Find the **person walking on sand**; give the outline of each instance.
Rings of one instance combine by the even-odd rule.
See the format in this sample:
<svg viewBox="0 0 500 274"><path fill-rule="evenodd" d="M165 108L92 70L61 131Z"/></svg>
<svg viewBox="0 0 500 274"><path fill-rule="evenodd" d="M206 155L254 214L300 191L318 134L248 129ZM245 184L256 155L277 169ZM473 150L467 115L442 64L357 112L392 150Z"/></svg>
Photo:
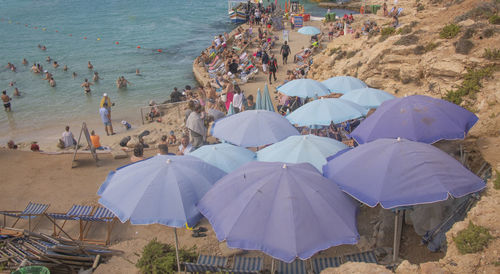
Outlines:
<svg viewBox="0 0 500 274"><path fill-rule="evenodd" d="M90 85L92 85L92 83L88 82L88 80L86 77L84 83L81 84L81 87L83 87L85 92L85 94L87 94L91 92Z"/></svg>
<svg viewBox="0 0 500 274"><path fill-rule="evenodd" d="M110 114L107 108L108 106L107 102L104 102L103 106L99 109L99 113L101 117L101 119L105 127L105 130L108 136L110 135L114 135L115 134L113 131Z"/></svg>
<svg viewBox="0 0 500 274"><path fill-rule="evenodd" d="M291 51L289 46L287 42L288 41L284 41L284 43L281 48L280 51L280 52L282 55L283 65L287 64L287 58L290 52Z"/></svg>
<svg viewBox="0 0 500 274"><path fill-rule="evenodd" d="M11 110L11 105L10 103L11 99L7 94L6 90L3 90L2 92L1 99L2 99L5 111L10 112Z"/></svg>
<svg viewBox="0 0 500 274"><path fill-rule="evenodd" d="M269 83L272 84L272 83L271 79L273 75L273 77L275 82L277 81L276 74L278 68L277 61L273 53L269 61Z"/></svg>

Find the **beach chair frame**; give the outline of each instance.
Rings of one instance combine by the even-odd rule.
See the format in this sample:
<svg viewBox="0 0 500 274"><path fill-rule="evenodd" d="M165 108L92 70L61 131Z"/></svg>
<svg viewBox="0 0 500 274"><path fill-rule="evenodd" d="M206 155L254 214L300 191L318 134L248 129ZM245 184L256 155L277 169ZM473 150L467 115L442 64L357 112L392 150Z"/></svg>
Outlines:
<svg viewBox="0 0 500 274"><path fill-rule="evenodd" d="M45 211L50 207L50 204L44 204L34 203L30 201L26 207L23 211L0 211L0 214L4 215L4 227L7 227L7 216L17 218L13 225L12 224L13 229L20 219L28 219L28 224L29 226L28 231L31 231L31 219L40 216L44 215ZM38 221L33 228L33 230L37 227L40 222L40 220L38 220Z"/></svg>
<svg viewBox="0 0 500 274"><path fill-rule="evenodd" d="M82 217L91 216L95 210L95 206L89 206L79 205L73 204L71 208L65 213L45 213L46 217L53 223L53 236L59 236L68 220L73 220L77 221L78 217ZM57 225L57 220L64 220L61 226ZM57 228L59 228L59 232L57 232Z"/></svg>
<svg viewBox="0 0 500 274"><path fill-rule="evenodd" d="M216 272L220 272L224 269L227 268L228 258L226 257L199 254L198 258L196 263L183 262L184 268L185 268L185 272L194 273Z"/></svg>
<svg viewBox="0 0 500 274"><path fill-rule="evenodd" d="M110 241L111 233L117 218L112 212L107 209L103 207L96 207L93 212L91 216L82 216L77 218L79 221L80 227L79 240L83 242L87 242L92 243L109 245ZM88 239L87 236L94 222L106 223L106 237L105 241L93 239Z"/></svg>
<svg viewBox="0 0 500 274"><path fill-rule="evenodd" d="M227 273L238 274L259 273L262 271L263 267L263 258L261 257L249 257L234 255L233 257L233 261L232 268L230 269L224 269L223 272Z"/></svg>

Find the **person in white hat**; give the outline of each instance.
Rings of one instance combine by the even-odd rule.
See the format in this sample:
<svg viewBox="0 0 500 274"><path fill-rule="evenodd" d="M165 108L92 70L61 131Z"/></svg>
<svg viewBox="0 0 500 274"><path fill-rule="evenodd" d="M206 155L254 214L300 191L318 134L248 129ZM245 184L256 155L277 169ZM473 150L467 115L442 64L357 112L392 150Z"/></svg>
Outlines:
<svg viewBox="0 0 500 274"><path fill-rule="evenodd" d="M112 103L107 93L104 93L102 99L101 99L99 107L102 108L105 102L107 105L107 107L106 107L109 113L109 116L111 116L111 106L114 106L114 103Z"/></svg>

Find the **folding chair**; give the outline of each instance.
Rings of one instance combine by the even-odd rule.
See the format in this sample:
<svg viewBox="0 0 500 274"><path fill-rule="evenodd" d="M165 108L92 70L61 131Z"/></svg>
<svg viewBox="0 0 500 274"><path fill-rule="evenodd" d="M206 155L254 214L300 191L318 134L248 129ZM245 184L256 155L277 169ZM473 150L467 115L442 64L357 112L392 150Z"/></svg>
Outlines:
<svg viewBox="0 0 500 274"><path fill-rule="evenodd" d="M227 272L232 273L240 274L253 273L258 273L262 270L263 266L263 261L261 257L248 257L234 256L233 266L232 269L227 270Z"/></svg>
<svg viewBox="0 0 500 274"><path fill-rule="evenodd" d="M84 241L94 242L98 243L103 241L94 241L86 239L86 237L90 229L93 222L102 222L106 223L107 229L105 244L108 245L110 241L110 237L116 218L114 214L106 208L102 207L98 207L91 216L81 216L76 218L80 221L80 232L79 241Z"/></svg>
<svg viewBox="0 0 500 274"><path fill-rule="evenodd" d="M58 234L57 232L57 228L56 221L59 220L64 220L63 224L59 227L62 230L68 220L78 220L78 217L89 216L91 215L94 208L93 206L74 205L65 213L46 213L46 215L53 224L54 230L53 236L58 236L61 232L60 230Z"/></svg>
<svg viewBox="0 0 500 274"><path fill-rule="evenodd" d="M277 268L275 273L280 274L305 274L307 273L305 261L299 259L295 259L292 263L287 263L278 260Z"/></svg>
<svg viewBox="0 0 500 274"><path fill-rule="evenodd" d="M373 263L377 264L378 263L375 255L373 251L368 251L366 252L357 253L355 254L345 255L342 260L344 263L347 262L358 262Z"/></svg>
<svg viewBox="0 0 500 274"><path fill-rule="evenodd" d="M341 265L342 261L341 262L341 257L325 257L321 258L320 257L312 259L312 266L314 273L318 274L322 271L327 268L333 267L337 267Z"/></svg>
<svg viewBox="0 0 500 274"><path fill-rule="evenodd" d="M29 224L29 228L28 231L31 231L31 219L44 214L47 209L50 205L51 204L41 204L29 202L29 203L23 211L0 211L0 214L4 214L4 227L8 226L7 225L6 218L8 216L12 217L17 218L12 227L16 227L15 226L20 219L28 219ZM35 229L39 222L39 220L35 225L34 229Z"/></svg>
<svg viewBox="0 0 500 274"><path fill-rule="evenodd" d="M198 258L196 263L192 263L184 262L185 270L187 272L195 273L214 272L220 272L221 268L225 268L227 264L228 258L224 257L207 255L202 255L200 254Z"/></svg>

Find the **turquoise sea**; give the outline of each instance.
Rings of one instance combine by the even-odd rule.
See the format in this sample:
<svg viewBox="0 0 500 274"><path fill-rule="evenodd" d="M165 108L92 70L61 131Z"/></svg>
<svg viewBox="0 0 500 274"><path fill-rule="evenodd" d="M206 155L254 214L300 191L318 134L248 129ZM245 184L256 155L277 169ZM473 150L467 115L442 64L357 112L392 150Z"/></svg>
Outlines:
<svg viewBox="0 0 500 274"><path fill-rule="evenodd" d="M108 93L115 105L112 118L117 129L120 120L126 120L137 126L140 122L139 107L146 105L151 100L161 102L169 98L169 94L174 87L182 88L186 85L196 85L192 72L192 62L201 51L208 46L215 35L231 31L235 26L230 24L227 14L227 0L143 0L0 0L0 65L0 90L6 90L10 96L17 86L23 95L19 98L14 98L12 102L13 113L0 112L0 144L12 139L18 142L58 137L68 123L73 129L73 133L77 134L82 121L96 128L99 134L103 134L98 113L98 105L103 93ZM92 72L86 68L89 60L102 79L92 87L92 94L86 95L80 86L85 78L92 78ZM54 76L57 85L53 88L39 76L29 71L33 63L39 63ZM132 83L126 90L118 90L114 84L118 76L123 76ZM306 11L321 17L326 11L306 1ZM48 55L61 66L55 69L46 61ZM18 68L15 73L5 68L9 61ZM47 46L47 50L43 51L38 48L39 44ZM21 62L25 57L29 64L25 67ZM141 76L134 75L136 68L140 69ZM70 68L66 73L62 69L64 64ZM78 73L75 80L72 76L72 71ZM14 87L8 86L11 81L16 82ZM342 11L337 11L337 15L342 15Z"/></svg>

